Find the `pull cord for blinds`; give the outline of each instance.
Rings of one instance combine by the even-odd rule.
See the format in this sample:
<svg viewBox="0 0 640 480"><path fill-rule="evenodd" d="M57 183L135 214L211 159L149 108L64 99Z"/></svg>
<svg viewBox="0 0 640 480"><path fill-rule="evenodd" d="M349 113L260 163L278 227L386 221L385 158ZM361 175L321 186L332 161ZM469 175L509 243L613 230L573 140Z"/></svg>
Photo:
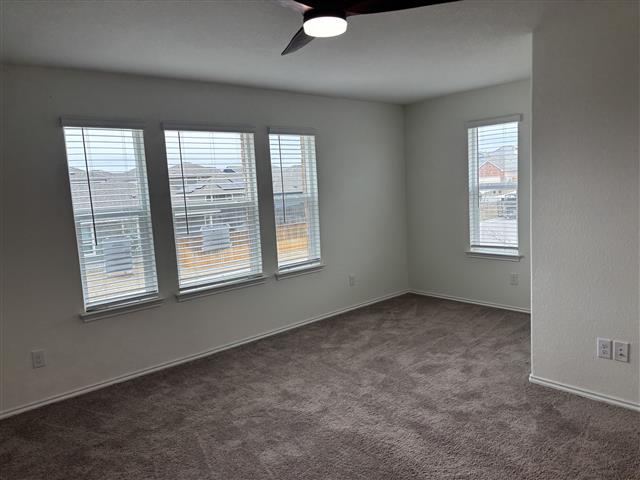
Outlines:
<svg viewBox="0 0 640 480"><path fill-rule="evenodd" d="M285 192L284 177L283 173L281 143L281 135L278 135L278 145L279 159L281 178L281 188L282 202L283 220L283 224L287 224L286 217L286 211Z"/></svg>
<svg viewBox="0 0 640 480"><path fill-rule="evenodd" d="M84 155L85 164L87 175L87 182L89 199L91 210L92 225L93 231L94 243L97 247L98 244L95 218L94 207L92 196L91 182L90 177L90 172L88 164L86 143L85 138L84 128L81 128L82 139Z"/></svg>
<svg viewBox="0 0 640 480"><path fill-rule="evenodd" d="M182 150L181 143L181 134L179 130L178 133L179 152L180 160L181 172L183 191L183 197L185 216L185 221L187 233L188 236L190 234L189 227L186 194L186 189L184 173L183 160Z"/></svg>

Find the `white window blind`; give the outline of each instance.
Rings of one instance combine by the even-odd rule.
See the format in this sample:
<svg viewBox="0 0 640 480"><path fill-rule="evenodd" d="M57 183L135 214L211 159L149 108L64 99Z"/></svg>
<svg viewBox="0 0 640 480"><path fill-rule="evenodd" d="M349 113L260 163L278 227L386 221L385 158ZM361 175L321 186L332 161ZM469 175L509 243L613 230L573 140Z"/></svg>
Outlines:
<svg viewBox="0 0 640 480"><path fill-rule="evenodd" d="M182 290L203 287L238 279L259 276L262 272L262 267L254 144L253 133L165 129L165 135L175 240L178 264L179 284Z"/></svg>
<svg viewBox="0 0 640 480"><path fill-rule="evenodd" d="M320 262L321 254L317 177L316 170L315 135L272 133L269 135L273 185L274 203L276 224L278 267L279 270Z"/></svg>
<svg viewBox="0 0 640 480"><path fill-rule="evenodd" d="M470 251L492 253L518 254L518 128L519 122L515 120L469 126L468 131L469 190Z"/></svg>
<svg viewBox="0 0 640 480"><path fill-rule="evenodd" d="M103 128L64 126L64 132L74 216L75 222L85 307L87 311L113 304L154 296L158 291L142 129Z"/></svg>

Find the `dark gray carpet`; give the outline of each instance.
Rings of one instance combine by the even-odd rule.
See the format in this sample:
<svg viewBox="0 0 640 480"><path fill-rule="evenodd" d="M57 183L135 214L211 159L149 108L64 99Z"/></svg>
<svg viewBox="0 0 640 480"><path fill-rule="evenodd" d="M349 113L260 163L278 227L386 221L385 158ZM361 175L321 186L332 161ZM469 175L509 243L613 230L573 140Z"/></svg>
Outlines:
<svg viewBox="0 0 640 480"><path fill-rule="evenodd" d="M529 370L529 315L407 295L203 359L33 411L0 422L0 479L58 479L273 479L277 480L326 479L510 479L625 479L640 479L640 414L529 384L527 377Z"/></svg>

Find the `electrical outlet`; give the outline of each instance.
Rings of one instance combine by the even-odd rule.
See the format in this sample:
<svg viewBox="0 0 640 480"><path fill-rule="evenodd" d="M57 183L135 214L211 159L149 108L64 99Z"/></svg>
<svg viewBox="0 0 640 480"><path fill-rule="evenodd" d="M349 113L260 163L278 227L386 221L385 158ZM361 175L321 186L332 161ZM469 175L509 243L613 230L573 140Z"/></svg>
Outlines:
<svg viewBox="0 0 640 480"><path fill-rule="evenodd" d="M615 360L623 362L629 362L629 343L627 342L620 341L614 340L614 346L613 355Z"/></svg>
<svg viewBox="0 0 640 480"><path fill-rule="evenodd" d="M46 366L45 350L35 350L31 351L32 365L33 368L41 368Z"/></svg>
<svg viewBox="0 0 640 480"><path fill-rule="evenodd" d="M518 273L511 273L510 276L510 285L515 286L519 285L519 277Z"/></svg>
<svg viewBox="0 0 640 480"><path fill-rule="evenodd" d="M352 287L356 285L356 279L355 275L351 274L348 275L349 286Z"/></svg>
<svg viewBox="0 0 640 480"><path fill-rule="evenodd" d="M612 359L612 341L609 339L597 337L597 357L605 359Z"/></svg>

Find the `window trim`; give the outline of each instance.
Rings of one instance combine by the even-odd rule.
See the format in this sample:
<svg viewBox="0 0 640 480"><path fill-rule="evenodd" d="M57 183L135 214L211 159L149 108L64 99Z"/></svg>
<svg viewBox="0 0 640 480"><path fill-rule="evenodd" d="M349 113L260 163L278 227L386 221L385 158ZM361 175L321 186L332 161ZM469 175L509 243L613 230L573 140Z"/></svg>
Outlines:
<svg viewBox="0 0 640 480"><path fill-rule="evenodd" d="M262 283L267 277L264 271L264 257L262 231L262 220L260 212L260 195L257 152L256 143L256 127L249 125L222 125L205 123L162 121L161 126L163 137L163 144L165 151L165 164L168 170L168 161L166 137L166 131L189 131L198 132L251 134L253 138L253 154L256 190L255 195L258 224L257 233L259 237L260 267L259 271L207 283L195 286L180 287L180 279L175 227L175 214L172 203L170 208L175 257L175 261L178 289L176 296L179 302L203 296ZM241 202L226 201L223 206L243 208L253 207L251 201L247 200ZM208 205L197 205L191 207L205 215L209 214L212 207ZM170 203L171 201L171 177L167 176L169 181L167 185ZM228 286L232 288L224 288Z"/></svg>
<svg viewBox="0 0 640 480"><path fill-rule="evenodd" d="M281 135L289 135L312 136L317 137L317 133L315 129L311 127L295 127L273 126L268 126L268 134Z"/></svg>
<svg viewBox="0 0 640 480"><path fill-rule="evenodd" d="M317 259L290 265L280 269L275 274L276 280L281 280L292 277L313 273L323 270L326 266L321 259Z"/></svg>
<svg viewBox="0 0 640 480"><path fill-rule="evenodd" d="M85 312L79 314L79 317L86 323L106 318L127 314L132 312L154 308L164 304L164 298L157 295L145 297L139 297L120 302L116 302L89 309Z"/></svg>
<svg viewBox="0 0 640 480"><path fill-rule="evenodd" d="M315 258L311 258L284 265L280 265L278 255L277 239L276 237L276 271L275 276L277 280L322 270L325 266L322 245L322 235L320 207L320 192L318 178L317 131L311 127L296 127L268 126L267 140L269 148L269 162L270 172L273 167L271 160L271 135L313 136L314 148L314 152L315 180L317 213L318 233L318 238L317 238L319 255ZM275 233L277 237L277 221L275 217L275 201L274 202L273 209L275 224ZM275 200L275 193L272 191L272 200ZM271 179L271 186L273 190L273 179Z"/></svg>
<svg viewBox="0 0 640 480"><path fill-rule="evenodd" d="M175 296L178 302L182 302L202 297L249 287L266 283L269 276L262 273L261 274L221 281L216 283L183 289L178 292Z"/></svg>
<svg viewBox="0 0 640 480"><path fill-rule="evenodd" d="M514 249L512 252L508 252L490 251L492 249L484 249L480 250L469 250L464 253L471 258L477 258L499 260L519 262L524 256Z"/></svg>
<svg viewBox="0 0 640 480"><path fill-rule="evenodd" d="M471 128L477 128L477 127L494 125L506 123L521 123L523 120L523 114L513 114L477 120L465 122L465 127L467 130Z"/></svg>
<svg viewBox="0 0 640 480"><path fill-rule="evenodd" d="M205 132L244 133L256 134L256 128L251 125L221 125L204 123L190 122L185 123L183 122L161 121L161 128L163 132L168 131L188 131Z"/></svg>
<svg viewBox="0 0 640 480"><path fill-rule="evenodd" d="M121 129L144 130L147 125L145 121L130 119L107 119L91 117L85 117L68 115L59 117L59 126L64 127L89 128L108 128Z"/></svg>
<svg viewBox="0 0 640 480"><path fill-rule="evenodd" d="M521 244L520 233L520 215L517 216L517 247L492 245L488 246L484 245L471 245L471 211L468 207L467 224L468 241L467 244L468 248L465 252L468 257L500 260L519 261L523 258L520 251ZM470 121L465 122L467 150L466 160L469 167L469 129L487 126L498 125L506 123L518 123L518 128L517 136L518 140L517 160L518 162L518 173L520 170L520 138L521 132L520 125L523 120L523 114L513 114ZM518 194L518 214L520 211L520 184L519 177L515 187ZM467 202L470 206L470 197L472 189L469 174L467 178L468 183L467 190L469 197Z"/></svg>
<svg viewBox="0 0 640 480"><path fill-rule="evenodd" d="M96 319L118 315L122 312L134 311L146 308L152 308L146 304L161 303L159 278L157 264L155 231L153 227L153 216L151 208L150 184L147 159L145 129L147 125L144 121L128 119L109 119L68 115L64 115L59 118L58 124L62 133L65 148L64 152L69 190L69 196L75 235L75 240L83 302L83 309L78 315L86 322ZM136 151L136 156L142 155L144 160L142 164L136 161L136 169L142 169L146 183L146 190L144 198L148 207L148 212L138 209L123 213L117 210L96 213L93 210L77 214L74 203L72 185L70 179L70 167L66 143L65 128L130 130L137 131L141 137L139 143L134 142L133 146ZM138 221L144 216L148 216L151 237L150 244L153 250L153 275L155 282L155 291L150 291L125 295L107 302L88 304L85 291L86 265L83 261L79 236L81 231L80 226L82 221L92 219L117 219L124 216L136 217ZM145 283L149 278L149 272L144 271ZM96 257L95 246L93 254L84 256ZM92 236L95 242L95 232L92 230Z"/></svg>

